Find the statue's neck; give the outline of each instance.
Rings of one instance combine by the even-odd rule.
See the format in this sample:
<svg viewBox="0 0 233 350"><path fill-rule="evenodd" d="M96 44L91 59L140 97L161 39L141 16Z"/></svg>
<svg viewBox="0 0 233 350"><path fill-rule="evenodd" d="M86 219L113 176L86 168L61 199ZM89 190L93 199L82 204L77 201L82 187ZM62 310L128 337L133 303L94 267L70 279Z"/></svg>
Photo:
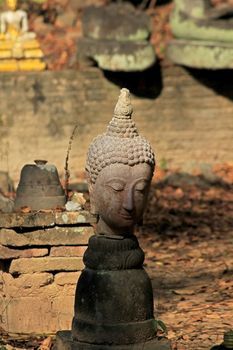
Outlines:
<svg viewBox="0 0 233 350"><path fill-rule="evenodd" d="M132 227L122 228L116 228L110 227L100 218L97 224L96 229L96 233L99 234L103 234L109 236L122 236L120 237L131 236L133 233L134 229L133 225Z"/></svg>

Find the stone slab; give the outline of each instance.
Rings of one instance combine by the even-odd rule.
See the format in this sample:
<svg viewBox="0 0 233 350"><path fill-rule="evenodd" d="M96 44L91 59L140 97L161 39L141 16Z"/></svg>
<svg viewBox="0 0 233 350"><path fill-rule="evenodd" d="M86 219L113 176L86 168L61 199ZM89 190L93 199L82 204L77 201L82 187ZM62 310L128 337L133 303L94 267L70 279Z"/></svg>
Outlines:
<svg viewBox="0 0 233 350"><path fill-rule="evenodd" d="M48 250L47 248L43 248L25 249L21 250L17 249L13 249L3 246L0 245L0 259L5 260L5 259L22 258L41 257L48 255Z"/></svg>
<svg viewBox="0 0 233 350"><path fill-rule="evenodd" d="M52 247L50 251L50 256L57 257L73 256L74 257L81 257L83 256L85 252L87 247L85 246L73 246L71 247L64 246L60 247ZM0 247L0 251L1 253L1 249Z"/></svg>
<svg viewBox="0 0 233 350"><path fill-rule="evenodd" d="M12 298L38 297L43 298L51 298L52 300L55 298L74 297L76 288L76 284L78 279L79 274L75 275L78 276L72 280L72 276L69 278L60 278L61 284L55 283L53 274L54 270L50 273L46 272L32 273L21 274L16 276L9 273L0 273L0 300L5 297L9 299ZM67 283L62 283L63 282L69 282ZM30 329L27 331L30 332ZM71 317L72 320L72 314Z"/></svg>
<svg viewBox="0 0 233 350"><path fill-rule="evenodd" d="M182 65L189 67L197 68L214 69L226 69L233 68L233 45L228 43L214 42L199 41L189 40L171 40L168 45L166 54L174 63Z"/></svg>
<svg viewBox="0 0 233 350"><path fill-rule="evenodd" d="M25 227L51 227L57 225L76 225L81 224L96 223L96 217L92 215L87 211L71 212L60 212L52 211L50 212L40 212L18 213L0 213L0 228Z"/></svg>
<svg viewBox="0 0 233 350"><path fill-rule="evenodd" d="M38 272L57 271L81 271L84 267L84 265L81 257L58 257L60 258L54 257L44 257L42 258L23 258L17 259L12 261L10 265L9 272L12 274L17 274L34 273Z"/></svg>
<svg viewBox="0 0 233 350"><path fill-rule="evenodd" d="M108 6L94 7L90 7L85 9L82 17L83 31L84 36L99 40L103 39L125 41L140 40L144 40L148 38L151 32L150 19L148 15L144 12L136 10L131 4L123 2L120 3L112 4ZM120 20L120 26L119 23L119 18Z"/></svg>
<svg viewBox="0 0 233 350"><path fill-rule="evenodd" d="M85 62L85 58L90 58L95 60L100 68L106 70L113 71L130 72L141 71L145 70L154 65L156 61L156 57L155 53L154 48L149 42L145 41L129 41L129 42L109 40L96 40L88 38L80 38L78 42L78 54L79 58Z"/></svg>
<svg viewBox="0 0 233 350"><path fill-rule="evenodd" d="M54 278L56 284L62 286L66 285L67 284L76 285L81 273L82 272L69 272L65 273L63 272L59 272L61 273L57 273Z"/></svg>
<svg viewBox="0 0 233 350"><path fill-rule="evenodd" d="M226 15L231 15L233 10L220 13L215 12L215 15L208 18L208 15L211 15L211 12L207 11L206 4L207 8L211 1L205 0L199 0L195 1L185 0L175 0L175 6L174 10L171 15L170 20L170 24L173 35L177 38L181 38L201 40L209 40L221 42L233 42L233 35L232 24ZM225 15L227 19L219 18L214 19L215 16L223 16Z"/></svg>
<svg viewBox="0 0 233 350"><path fill-rule="evenodd" d="M3 272L0 275L0 279L4 282L1 290L4 294L6 296L10 298L15 298L31 296L41 296L43 288L47 286L52 284L54 280L53 274L48 272L28 274L23 274L15 278L9 273ZM1 291L0 294L1 296Z"/></svg>
<svg viewBox="0 0 233 350"><path fill-rule="evenodd" d="M55 334L59 329L63 329L64 327L69 328L71 325L74 301L74 297L57 297L53 298L47 297L34 296L32 297L24 297L6 298L2 299L2 304L0 301L0 315L2 316L0 319L0 327L11 335L19 335L21 336L31 334L38 335L51 334Z"/></svg>
<svg viewBox="0 0 233 350"><path fill-rule="evenodd" d="M121 345L98 345L85 343L81 343L77 341L73 341L72 338L71 331L59 331L56 336L56 341L54 350L171 350L171 346L170 341L164 338L156 338L153 340L143 343L139 344Z"/></svg>
<svg viewBox="0 0 233 350"><path fill-rule="evenodd" d="M89 238L95 233L92 227L85 226L81 227L55 227L50 229L42 230L37 230L32 232L22 233L18 233L13 230L9 229L0 229L0 244L4 246L18 247L29 246L51 246L74 245L87 245Z"/></svg>

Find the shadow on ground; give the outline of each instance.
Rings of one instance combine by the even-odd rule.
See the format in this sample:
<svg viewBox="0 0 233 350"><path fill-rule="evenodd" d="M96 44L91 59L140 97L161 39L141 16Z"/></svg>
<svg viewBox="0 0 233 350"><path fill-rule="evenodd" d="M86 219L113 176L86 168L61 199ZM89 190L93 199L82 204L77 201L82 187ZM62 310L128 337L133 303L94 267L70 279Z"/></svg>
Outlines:
<svg viewBox="0 0 233 350"><path fill-rule="evenodd" d="M229 69L212 70L202 69L203 70L199 69L186 68L186 69L189 73L191 75L199 82L204 85L213 90L218 94L224 96L230 100L232 101L233 99L232 80L233 82L233 70Z"/></svg>
<svg viewBox="0 0 233 350"><path fill-rule="evenodd" d="M212 233L223 232L232 229L233 225L232 203L233 199L233 185L216 176L208 178L202 175L196 176L184 173L172 173L157 183L152 185L149 197L149 201L144 222L144 231L151 232L156 232L163 239L180 236L182 234L193 236L206 237L207 232L210 236Z"/></svg>
<svg viewBox="0 0 233 350"><path fill-rule="evenodd" d="M152 67L144 71L140 72L132 72L128 73L124 72L116 72L104 71L105 78L121 88L125 87L129 89L131 93L139 97L152 99L157 98L160 94L163 88L162 83L161 68L158 62Z"/></svg>

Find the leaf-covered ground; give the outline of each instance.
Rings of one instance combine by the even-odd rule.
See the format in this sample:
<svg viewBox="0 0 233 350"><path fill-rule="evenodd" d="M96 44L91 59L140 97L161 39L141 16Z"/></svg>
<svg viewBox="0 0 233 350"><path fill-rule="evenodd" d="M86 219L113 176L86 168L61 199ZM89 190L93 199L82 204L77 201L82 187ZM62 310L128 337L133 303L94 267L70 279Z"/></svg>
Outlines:
<svg viewBox="0 0 233 350"><path fill-rule="evenodd" d="M224 332L233 329L233 191L233 167L224 166L217 171L219 175L226 175L221 178L215 177L192 176L185 174L176 174L172 173L152 187L149 205L144 225L138 230L138 237L143 248L146 253L146 268L153 282L155 301L156 317L164 321L168 329L168 336L172 341L173 349L184 350L208 350L215 344L221 344Z"/></svg>

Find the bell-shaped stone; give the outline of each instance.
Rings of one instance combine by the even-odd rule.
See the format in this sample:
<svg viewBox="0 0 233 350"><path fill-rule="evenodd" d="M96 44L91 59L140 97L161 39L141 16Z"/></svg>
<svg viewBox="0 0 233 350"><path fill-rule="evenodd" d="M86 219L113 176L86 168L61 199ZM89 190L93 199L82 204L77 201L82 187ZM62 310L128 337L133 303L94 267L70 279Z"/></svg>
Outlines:
<svg viewBox="0 0 233 350"><path fill-rule="evenodd" d="M23 167L21 172L19 184L16 192L16 196L14 209L18 211L21 207L28 206L31 210L54 209L65 205L66 199L64 190L61 185L56 167L53 165L47 163L47 161L39 161L35 161L36 164L28 164Z"/></svg>

